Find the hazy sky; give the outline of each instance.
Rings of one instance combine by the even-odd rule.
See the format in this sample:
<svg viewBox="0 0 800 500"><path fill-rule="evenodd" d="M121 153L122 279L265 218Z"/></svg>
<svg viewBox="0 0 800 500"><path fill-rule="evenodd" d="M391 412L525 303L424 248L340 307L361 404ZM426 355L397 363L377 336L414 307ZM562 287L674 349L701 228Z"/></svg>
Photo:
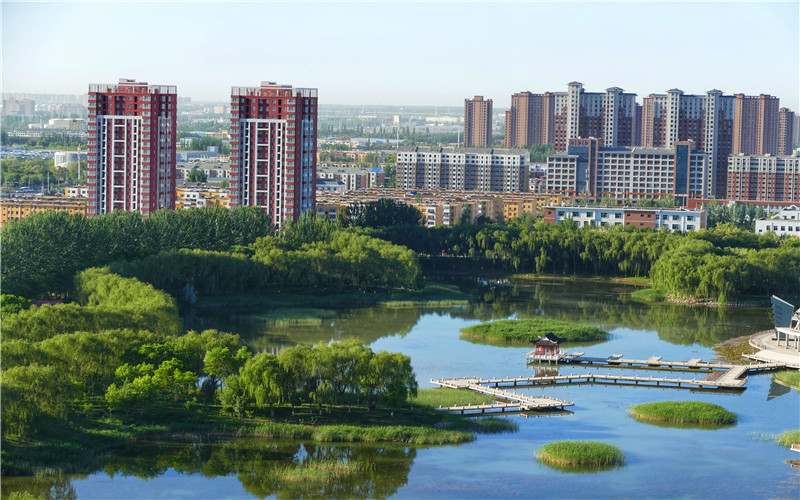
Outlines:
<svg viewBox="0 0 800 500"><path fill-rule="evenodd" d="M417 104L462 106L464 98L479 94L493 99L497 107L508 107L513 92L564 91L569 81L582 81L587 91L600 91L616 85L641 97L676 87L688 93L702 93L713 88L732 93L777 95L783 104L799 112L800 10L798 1L775 3L604 3L255 3L18 3L2 1L2 91L9 92L85 93L89 83L112 83L122 76L152 83L177 85L179 94L198 100L228 101L231 86L258 86L262 80L318 88L321 104Z"/></svg>

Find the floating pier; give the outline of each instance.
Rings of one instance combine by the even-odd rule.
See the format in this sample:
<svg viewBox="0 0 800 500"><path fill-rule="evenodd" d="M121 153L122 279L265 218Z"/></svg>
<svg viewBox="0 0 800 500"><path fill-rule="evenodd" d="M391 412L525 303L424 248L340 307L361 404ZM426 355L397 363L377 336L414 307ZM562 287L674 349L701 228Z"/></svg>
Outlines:
<svg viewBox="0 0 800 500"><path fill-rule="evenodd" d="M563 352L556 356L531 353L527 357L528 363L544 361L589 366L596 366L708 373L704 377L684 378L658 377L647 377L635 375L619 375L588 373L582 374L528 376L524 377L432 379L431 382L442 387L471 390L496 397L505 401L488 404L441 407L441 410L457 411L463 414L469 412L483 413L497 411L562 410L574 403L545 396L532 397L518 394L504 389L542 385L596 384L638 386L683 389L743 391L747 374L781 369L786 365L779 363L760 363L745 365L705 362L698 358L693 358L687 361L663 361L661 356L653 356L647 359L626 359L620 354L614 354L605 358L585 356L581 353L569 354Z"/></svg>
<svg viewBox="0 0 800 500"><path fill-rule="evenodd" d="M575 403L545 396L539 396L533 397L519 394L497 388L486 387L480 379L472 378L465 378L461 379L434 379L430 381L443 387L460 389L465 388L508 401L483 405L472 405L443 407L439 408L443 410L457 411L463 414L467 411L485 413L489 411L522 411L563 410L565 406L573 406Z"/></svg>

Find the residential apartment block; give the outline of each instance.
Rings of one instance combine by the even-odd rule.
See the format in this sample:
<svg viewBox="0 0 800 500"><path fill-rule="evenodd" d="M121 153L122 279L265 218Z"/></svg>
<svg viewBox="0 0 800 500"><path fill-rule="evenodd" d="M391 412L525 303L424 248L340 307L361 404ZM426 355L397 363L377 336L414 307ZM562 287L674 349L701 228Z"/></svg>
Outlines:
<svg viewBox="0 0 800 500"><path fill-rule="evenodd" d="M396 168L396 184L398 188L405 189L447 190L525 192L529 190L529 177L528 173L529 157L528 151L522 150L479 148L454 148L405 146L398 149Z"/></svg>
<svg viewBox="0 0 800 500"><path fill-rule="evenodd" d="M548 224L556 224L563 221L572 220L580 227L588 226L607 227L615 226L660 229L664 227L672 231L689 231L702 229L706 228L706 212L701 210L645 208L584 206L547 206L544 210L544 222Z"/></svg>
<svg viewBox="0 0 800 500"><path fill-rule="evenodd" d="M161 208L174 209L176 180L175 161L177 103L176 86L154 85L121 78L118 84L93 84L89 85L87 183L89 200L87 212L91 217L116 210L140 211L145 217Z"/></svg>
<svg viewBox="0 0 800 500"><path fill-rule="evenodd" d="M492 127L493 107L491 99L486 100L481 96L476 96L472 99L465 99L464 104L464 144L468 147L477 147L488 148L492 146Z"/></svg>
<svg viewBox="0 0 800 500"><path fill-rule="evenodd" d="M274 82L262 82L261 87L233 87L231 91L231 118L230 133L231 141L230 206L260 206L270 215L274 226L278 228L285 219L297 221L303 211L314 210L316 173L317 103L317 89L307 88L294 88L288 85L279 85Z"/></svg>
<svg viewBox="0 0 800 500"><path fill-rule="evenodd" d="M604 197L612 197L618 201L629 200L633 201L668 196L672 196L682 200L705 197L709 155L694 150L694 144L690 141L676 142L672 148L605 148L601 139L590 138L586 139L572 139L566 153L554 153L548 157L548 171L545 190L550 193L559 193L567 196L598 200Z"/></svg>
<svg viewBox="0 0 800 500"><path fill-rule="evenodd" d="M727 178L727 198L739 201L780 202L800 203L800 156L744 155L729 155Z"/></svg>

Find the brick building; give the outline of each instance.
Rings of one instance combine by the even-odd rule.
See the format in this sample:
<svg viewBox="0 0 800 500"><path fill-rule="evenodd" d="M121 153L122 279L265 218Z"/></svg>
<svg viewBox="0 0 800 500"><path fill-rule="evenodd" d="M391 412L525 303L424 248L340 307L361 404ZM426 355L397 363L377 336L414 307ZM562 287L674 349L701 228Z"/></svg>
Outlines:
<svg viewBox="0 0 800 500"><path fill-rule="evenodd" d="M464 104L464 144L468 147L492 147L492 125L493 107L491 99L486 100L481 96L476 96L472 99L465 99Z"/></svg>
<svg viewBox="0 0 800 500"><path fill-rule="evenodd" d="M315 201L317 120L317 89L279 85L274 82L262 82L261 87L233 87L231 93L230 206L259 206L269 213L276 228L286 219L298 220L302 212L313 210Z"/></svg>
<svg viewBox="0 0 800 500"><path fill-rule="evenodd" d="M87 214L91 216L108 213L114 210L127 210L140 211L145 217L161 208L174 209L176 180L175 158L177 103L176 86L154 85L121 78L118 84L90 84L88 98L88 152L87 183L89 200Z"/></svg>

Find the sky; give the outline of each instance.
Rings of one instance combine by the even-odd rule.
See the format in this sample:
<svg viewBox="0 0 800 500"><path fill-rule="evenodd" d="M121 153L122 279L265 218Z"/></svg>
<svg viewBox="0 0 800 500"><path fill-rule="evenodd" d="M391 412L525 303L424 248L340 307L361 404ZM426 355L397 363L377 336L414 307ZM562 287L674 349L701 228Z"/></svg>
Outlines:
<svg viewBox="0 0 800 500"><path fill-rule="evenodd" d="M568 82L581 81L586 91L599 92L615 85L642 97L675 88L694 95L716 88L726 93L769 94L780 97L782 105L800 112L800 2L674 2L618 3L596 2L431 3L337 2L309 3L246 2L238 3L190 2L171 3L105 2L79 3L2 2L2 92L85 94L89 83L113 83L124 77L151 83L177 85L179 95L198 101L229 101L231 86L258 86L262 80L319 89L320 104L426 105L463 106L463 99L479 94L494 100L495 107L508 107L513 92L565 91Z"/></svg>

